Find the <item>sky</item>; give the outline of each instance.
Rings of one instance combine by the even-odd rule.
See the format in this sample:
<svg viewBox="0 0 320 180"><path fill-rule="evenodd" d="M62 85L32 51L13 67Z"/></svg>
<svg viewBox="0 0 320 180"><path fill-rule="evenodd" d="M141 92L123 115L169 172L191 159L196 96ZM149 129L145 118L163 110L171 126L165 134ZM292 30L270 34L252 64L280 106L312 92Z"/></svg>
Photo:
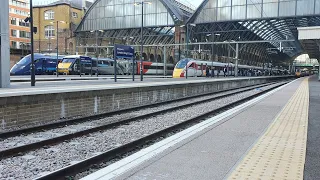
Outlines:
<svg viewBox="0 0 320 180"><path fill-rule="evenodd" d="M177 0L180 1L186 1L192 4L196 7L198 7L201 3L203 0ZM33 4L39 4L39 3L41 4L48 3L56 1L57 0L33 0L33 2L32 0ZM95 1L93 0L88 0L91 1Z"/></svg>

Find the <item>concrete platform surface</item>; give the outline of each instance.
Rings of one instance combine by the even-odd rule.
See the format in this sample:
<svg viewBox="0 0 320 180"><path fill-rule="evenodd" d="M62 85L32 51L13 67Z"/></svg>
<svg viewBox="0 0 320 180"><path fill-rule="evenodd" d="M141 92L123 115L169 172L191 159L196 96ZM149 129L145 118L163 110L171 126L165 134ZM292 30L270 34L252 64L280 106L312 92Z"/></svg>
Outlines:
<svg viewBox="0 0 320 180"><path fill-rule="evenodd" d="M94 75L93 76L87 75L82 75L81 77L78 75L59 75L58 77L55 75L36 75L36 81L57 81L84 80L107 80L114 79L114 75L99 75L98 77ZM11 76L10 79L11 82L30 82L30 75L26 75L22 76ZM172 76L154 75L144 75L144 78L148 79L149 78L172 78ZM132 77L130 74L129 76L125 75L119 75L118 74L117 79L132 79ZM140 75L135 75L135 79L139 79L140 77Z"/></svg>
<svg viewBox="0 0 320 180"><path fill-rule="evenodd" d="M259 139L237 166L229 177L228 180L239 179L286 179L303 180L303 172L305 161L307 137L308 119L309 97L309 91L308 78L305 78L295 93L286 105L281 111L263 135Z"/></svg>
<svg viewBox="0 0 320 180"><path fill-rule="evenodd" d="M161 180L166 179L192 180L197 179L223 179L228 178L248 152L252 148L285 106L296 91L305 78L301 78L284 87L280 88L225 112L168 138L115 163L84 178L82 180L105 179L119 179L146 180L157 179ZM165 144L166 140L169 143Z"/></svg>
<svg viewBox="0 0 320 180"><path fill-rule="evenodd" d="M260 77L236 77L223 78L225 77L217 78L209 78L201 77L184 79L186 78L172 79L171 77L170 79L160 78L154 79L148 78L141 82L141 81L137 79L133 82L132 80L126 79L119 80L118 82L113 82L115 81L111 79L103 80L94 80L88 81L89 80L66 81L41 82L36 82L36 87L31 87L29 82L23 82L11 83L10 88L0 88L0 97L10 96L25 95L43 94L50 93L75 92L80 91L86 91L99 90L110 89L129 88L145 86L159 86L179 84L188 84L206 82L217 81L236 80L241 79L245 79L266 78L262 76ZM271 76L267 76L268 78Z"/></svg>
<svg viewBox="0 0 320 180"><path fill-rule="evenodd" d="M307 180L311 180L320 179L320 80L319 82L316 76L315 76L311 78L310 77L309 84L310 95L309 116L308 128L307 141L307 146L306 159L304 171L304 179Z"/></svg>

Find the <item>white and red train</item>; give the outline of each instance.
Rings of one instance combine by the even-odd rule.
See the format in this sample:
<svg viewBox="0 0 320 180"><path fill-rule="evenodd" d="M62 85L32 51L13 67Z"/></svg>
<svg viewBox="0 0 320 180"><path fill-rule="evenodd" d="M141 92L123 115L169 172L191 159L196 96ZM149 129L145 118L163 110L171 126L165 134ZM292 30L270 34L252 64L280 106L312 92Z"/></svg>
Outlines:
<svg viewBox="0 0 320 180"><path fill-rule="evenodd" d="M142 70L143 74L148 75L163 75L165 70L164 68L164 64L166 67L166 74L172 75L174 69L174 65L172 64L168 64L152 62L143 61L142 64ZM133 70L132 71L133 65L132 61L128 60L118 60L117 62L119 66L123 69L124 74L132 74ZM134 70L135 74L140 74L140 61L136 61L134 65Z"/></svg>
<svg viewBox="0 0 320 180"><path fill-rule="evenodd" d="M211 70L213 67L214 74L217 75L223 76L224 74L223 69L226 68L227 70L227 75L231 75L231 76L235 74L235 64L231 63L214 62L208 61L194 60L196 59L186 58L188 59L183 59L179 61L176 65L174 69L173 76L173 78L178 78L185 77L187 73L188 77L195 77L206 76L206 70L207 66L210 70L210 74L212 72ZM244 65L238 65L238 70L241 76L242 75L247 75L251 76L256 75L262 75L262 71L271 71L271 69L263 69L263 67L252 66ZM279 71L276 69L272 69L272 71ZM244 73L248 73L249 74L244 74Z"/></svg>

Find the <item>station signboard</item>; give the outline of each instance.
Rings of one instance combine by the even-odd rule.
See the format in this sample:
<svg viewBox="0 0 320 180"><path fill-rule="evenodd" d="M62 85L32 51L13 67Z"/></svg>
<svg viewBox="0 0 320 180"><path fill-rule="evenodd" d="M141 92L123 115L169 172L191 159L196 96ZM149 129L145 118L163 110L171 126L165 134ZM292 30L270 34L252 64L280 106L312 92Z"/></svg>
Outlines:
<svg viewBox="0 0 320 180"><path fill-rule="evenodd" d="M125 58L132 59L134 56L134 48L131 46L119 45L115 45L115 56L118 58Z"/></svg>
<svg viewBox="0 0 320 180"><path fill-rule="evenodd" d="M117 80L117 59L131 59L133 61L132 66L132 80L134 81L134 49L132 46L120 45L115 45L114 50L114 58L115 62L114 71L114 77L115 83Z"/></svg>

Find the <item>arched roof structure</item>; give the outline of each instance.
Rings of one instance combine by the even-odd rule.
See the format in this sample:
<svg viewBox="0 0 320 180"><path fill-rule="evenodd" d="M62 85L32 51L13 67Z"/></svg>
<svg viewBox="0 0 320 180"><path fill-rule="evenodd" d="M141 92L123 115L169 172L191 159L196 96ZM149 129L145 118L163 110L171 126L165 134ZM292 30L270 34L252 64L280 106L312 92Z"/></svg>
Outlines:
<svg viewBox="0 0 320 180"><path fill-rule="evenodd" d="M198 26L193 30L195 37L200 34L217 33L222 34L215 40L219 41L238 40L238 38L249 40L270 40L275 42L254 45L251 50L260 49L259 54L265 56L269 56L270 52L275 52L276 50L282 59L284 55L291 59L305 51L298 40L297 27L316 26L320 25L320 0L233 0L204 0L194 14L188 21L188 23L194 23ZM281 44L275 40L284 40L286 39L293 39L296 41L290 42L283 42ZM318 58L320 57L320 53L310 52L306 52ZM280 53L280 47L282 48Z"/></svg>
<svg viewBox="0 0 320 180"><path fill-rule="evenodd" d="M88 38L92 38L95 36L89 31L100 31L99 36L101 38L114 38L121 39L130 37L132 42L140 42L140 32L142 17L142 12L141 5L134 5L139 2L140 4L141 0L96 0L92 6L88 10L82 21L77 28L76 32L80 34L83 37ZM182 24L191 17L194 12L192 8L175 0L148 0L149 3L144 4L144 37L146 38L145 43L160 43L165 44L170 43L174 43L174 26Z"/></svg>

